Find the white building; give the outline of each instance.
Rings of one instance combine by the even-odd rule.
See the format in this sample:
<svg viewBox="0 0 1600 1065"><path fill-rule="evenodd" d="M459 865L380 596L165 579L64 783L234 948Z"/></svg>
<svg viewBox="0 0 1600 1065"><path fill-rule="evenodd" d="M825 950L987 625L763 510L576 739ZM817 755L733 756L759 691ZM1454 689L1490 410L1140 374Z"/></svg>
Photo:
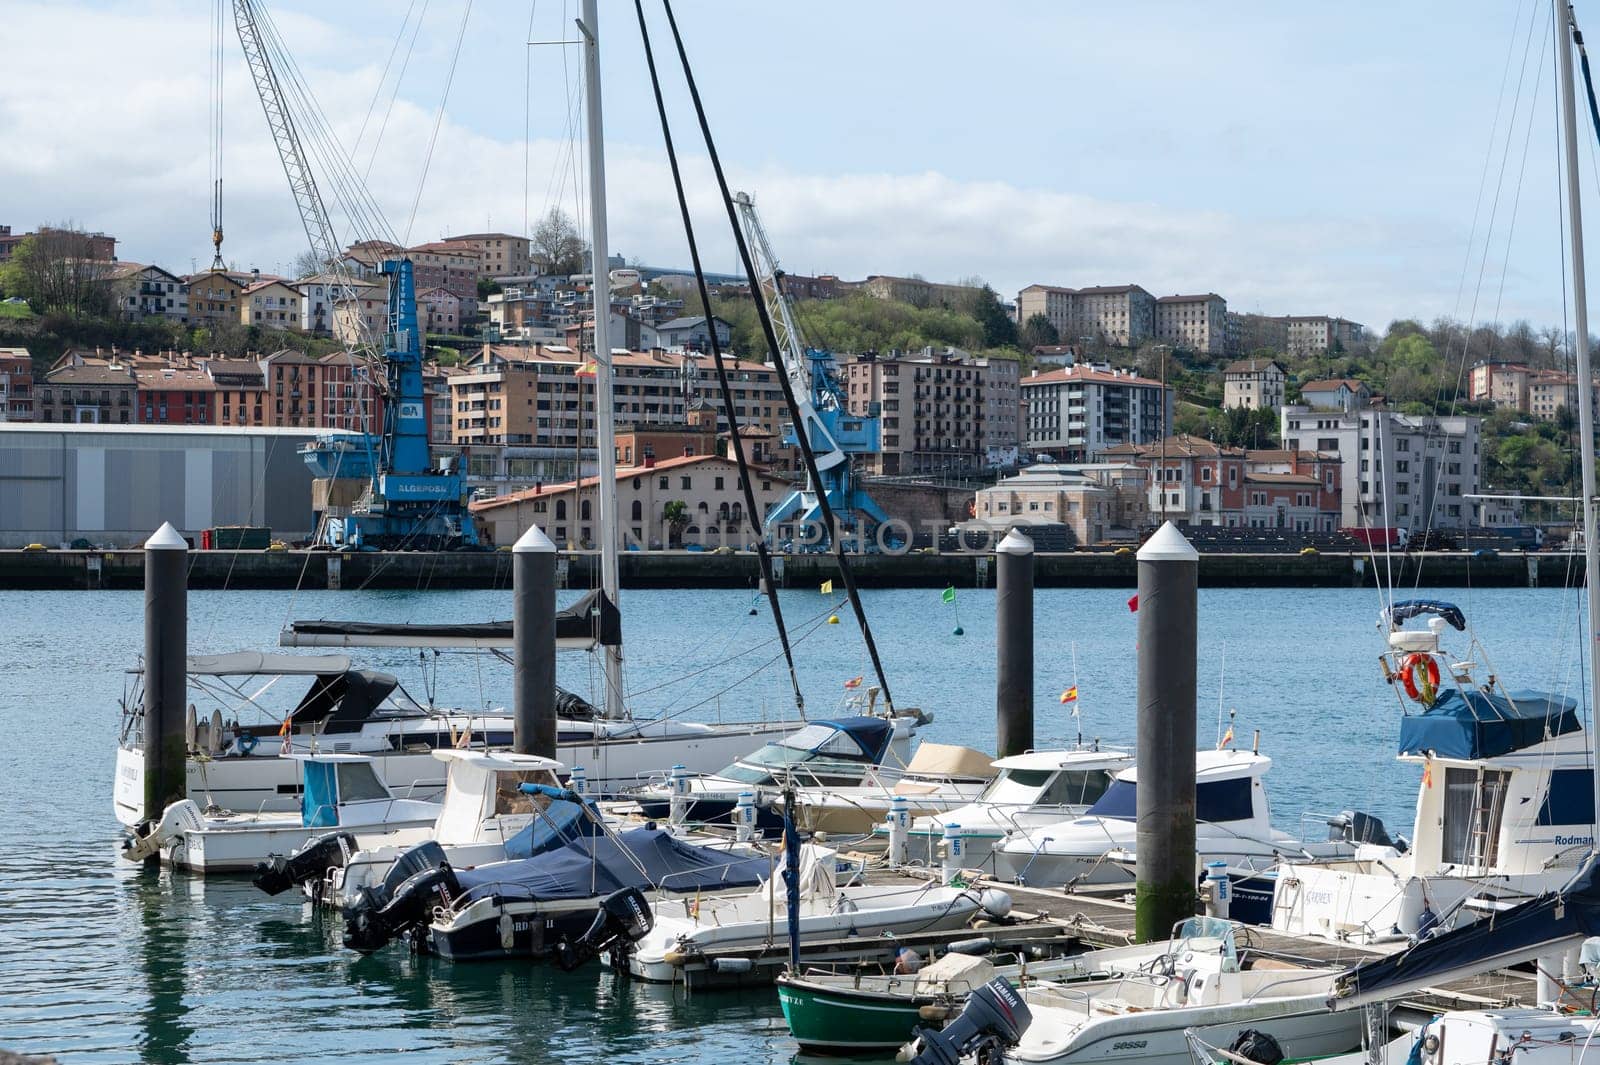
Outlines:
<svg viewBox="0 0 1600 1065"><path fill-rule="evenodd" d="M111 279L111 291L118 316L132 323L152 318L162 318L187 325L189 314L189 285L183 278L157 266L121 262L114 267Z"/></svg>
<svg viewBox="0 0 1600 1065"><path fill-rule="evenodd" d="M1156 339L1191 351L1222 355L1227 347L1227 302L1214 292L1196 295L1176 295L1160 297L1154 301L1154 335Z"/></svg>
<svg viewBox="0 0 1600 1065"><path fill-rule="evenodd" d="M1105 365L1079 365L1024 377L1020 383L1026 423L1025 449L1075 463L1085 461L1118 444L1155 442L1168 434L1172 420L1172 393L1159 382L1137 376L1132 370L1117 370Z"/></svg>
<svg viewBox="0 0 1600 1065"><path fill-rule="evenodd" d="M1233 362L1224 369L1224 408L1276 409L1284 405L1287 376L1286 368L1274 359L1246 359Z"/></svg>

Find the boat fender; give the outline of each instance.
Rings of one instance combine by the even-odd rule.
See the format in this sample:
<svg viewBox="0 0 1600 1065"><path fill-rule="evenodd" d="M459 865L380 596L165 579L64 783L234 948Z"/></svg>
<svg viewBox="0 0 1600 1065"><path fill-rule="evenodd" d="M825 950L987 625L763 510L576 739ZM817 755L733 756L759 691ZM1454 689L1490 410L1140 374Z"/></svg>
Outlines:
<svg viewBox="0 0 1600 1065"><path fill-rule="evenodd" d="M918 1007L918 1016L920 1020L934 1023L946 1021L951 1016L951 1006L943 1004L926 1004Z"/></svg>
<svg viewBox="0 0 1600 1065"><path fill-rule="evenodd" d="M997 919L1003 919L1010 914L1012 907L1012 898L1008 893L994 888L988 888L983 891L979 897L979 905L987 914Z"/></svg>
<svg viewBox="0 0 1600 1065"><path fill-rule="evenodd" d="M730 958L716 958L711 960L711 968L713 972L720 974L746 974L752 972L755 966L754 959L746 957L732 957Z"/></svg>
<svg viewBox="0 0 1600 1065"><path fill-rule="evenodd" d="M1431 706L1436 699L1441 678L1438 666L1431 656L1420 652L1409 655L1402 664L1401 678L1407 695L1413 700L1425 706Z"/></svg>
<svg viewBox="0 0 1600 1065"><path fill-rule="evenodd" d="M249 755L256 749L259 743L258 737L251 733L244 733L236 737L235 741L235 745L238 751L243 755Z"/></svg>
<svg viewBox="0 0 1600 1065"><path fill-rule="evenodd" d="M993 940L986 937L975 937L951 942L946 950L950 953L979 957L986 956L994 950Z"/></svg>

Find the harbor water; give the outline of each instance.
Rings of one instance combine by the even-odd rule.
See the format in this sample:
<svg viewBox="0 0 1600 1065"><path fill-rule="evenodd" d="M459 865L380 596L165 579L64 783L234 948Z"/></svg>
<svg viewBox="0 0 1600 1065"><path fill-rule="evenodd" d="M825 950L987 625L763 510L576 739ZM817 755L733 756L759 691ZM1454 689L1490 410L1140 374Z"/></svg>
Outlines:
<svg viewBox="0 0 1600 1065"><path fill-rule="evenodd" d="M126 672L141 651L141 594L43 592L0 595L0 643L8 656L0 689L0 1003L0 1049L59 1055L64 1062L327 1061L374 1059L405 1051L412 1062L787 1062L796 1056L772 990L695 993L631 983L594 967L569 975L529 963L456 965L391 949L363 959L340 947L338 925L291 896L267 897L244 880L198 878L131 867L118 858L119 827L111 813L112 766ZM1400 706L1377 670L1379 594L1368 589L1201 591L1199 745L1212 746L1234 709L1235 746L1248 746L1256 729L1273 766L1267 780L1277 826L1299 834L1303 815L1364 808L1407 835L1420 769L1393 759ZM792 713L792 698L764 603L747 591L626 591L626 679L635 712L706 720ZM952 606L934 589L868 591L864 597L897 706L920 706L935 715L924 737L990 749L995 741L993 592L960 589ZM1069 745L1076 736L1132 746L1136 621L1121 590L1042 590L1037 594L1036 649L1037 747ZM190 653L271 648L289 618L473 621L510 617L507 592L193 592L190 597ZM1462 607L1506 686L1556 689L1583 701L1579 593L1550 589L1434 590ZM840 711L847 680L873 672L847 606L814 590L789 590L782 596L812 717ZM475 708L509 703L510 669L491 658L380 650L353 652L359 661L396 673L413 697ZM560 656L560 683L599 702L600 663L587 654ZM1057 698L1076 684L1080 718ZM1465 652L1466 639L1451 633L1447 647Z"/></svg>

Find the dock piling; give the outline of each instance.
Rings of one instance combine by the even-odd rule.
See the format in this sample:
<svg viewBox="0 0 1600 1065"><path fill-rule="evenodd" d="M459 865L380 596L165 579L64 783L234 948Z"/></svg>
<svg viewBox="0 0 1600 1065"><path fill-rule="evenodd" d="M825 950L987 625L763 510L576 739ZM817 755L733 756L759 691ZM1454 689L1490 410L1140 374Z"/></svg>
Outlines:
<svg viewBox="0 0 1600 1065"><path fill-rule="evenodd" d="M143 751L145 767L144 818L160 819L167 806L186 797L187 574L188 544L170 523L165 523L144 544L145 582L143 722Z"/></svg>
<svg viewBox="0 0 1600 1065"><path fill-rule="evenodd" d="M531 526L513 545L512 585L513 589L513 746L516 752L555 758L557 753L557 734L555 664L556 549L552 541L536 526Z"/></svg>
<svg viewBox="0 0 1600 1065"><path fill-rule="evenodd" d="M1195 777L1198 553L1169 520L1137 552L1138 585L1136 914L1135 935L1138 942L1167 939L1175 922L1194 915L1196 899Z"/></svg>
<svg viewBox="0 0 1600 1065"><path fill-rule="evenodd" d="M1033 682L1034 678L1034 544L1022 531L1012 529L996 547L997 756L1002 758L1021 754L1033 748L1034 734Z"/></svg>
<svg viewBox="0 0 1600 1065"><path fill-rule="evenodd" d="M889 837L888 858L890 868L899 869L909 863L909 831L911 816L908 800L904 795L897 795L892 798L888 818L888 833Z"/></svg>

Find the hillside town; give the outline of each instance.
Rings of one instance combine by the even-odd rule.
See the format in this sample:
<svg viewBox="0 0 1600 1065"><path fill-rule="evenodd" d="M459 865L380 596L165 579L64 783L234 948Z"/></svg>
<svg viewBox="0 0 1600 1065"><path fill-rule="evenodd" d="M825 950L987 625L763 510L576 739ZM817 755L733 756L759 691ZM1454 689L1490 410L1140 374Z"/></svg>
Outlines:
<svg viewBox="0 0 1600 1065"><path fill-rule="evenodd" d="M986 301L1004 315L995 344L833 352L848 413L879 423L875 447L852 458L860 476L914 525L910 541L935 546L962 534L1027 526L1057 550L1127 544L1160 519L1241 536L1341 534L1398 544L1417 534L1525 533L1520 507L1486 498L1480 410L1504 409L1543 423L1570 422L1577 389L1571 374L1512 361L1478 360L1465 381L1464 413L1441 413L1395 403L1360 378L1332 375L1341 357L1375 350L1365 326L1340 316L1236 313L1219 293L1159 296L1137 284L1067 287L1033 283L1004 301L985 286L874 274L862 280L785 275L784 292L800 310L846 306L959 311L982 321ZM581 498L595 471L591 280L581 243L569 231L560 247L504 232L463 233L410 247L367 240L293 278L223 267L187 274L119 257L115 236L46 227L22 234L0 225L0 279L25 292L28 255L67 257L93 299L82 311L135 327L163 324L173 339L219 342L213 350L67 345L51 358L23 345L0 347L0 418L8 424L190 427L231 431L372 432L385 423L382 390L354 349L384 328L389 291L381 260L403 256L413 262L419 322L432 353L423 373L429 443L460 463L472 487L472 508L497 542L509 542L534 523L559 543L593 545L597 528ZM624 536L640 548L743 546L742 502L730 494L730 414L715 381L710 332L727 352L736 420L769 502L804 478L774 364L749 326L750 294L741 277L711 274L712 314L699 302L692 273L613 260L608 270L619 481L635 487ZM12 325L49 296L5 294ZM323 489L316 518L339 512L340 491ZM788 525L768 532L780 544L795 537ZM1251 425L1248 440L1217 425Z"/></svg>

